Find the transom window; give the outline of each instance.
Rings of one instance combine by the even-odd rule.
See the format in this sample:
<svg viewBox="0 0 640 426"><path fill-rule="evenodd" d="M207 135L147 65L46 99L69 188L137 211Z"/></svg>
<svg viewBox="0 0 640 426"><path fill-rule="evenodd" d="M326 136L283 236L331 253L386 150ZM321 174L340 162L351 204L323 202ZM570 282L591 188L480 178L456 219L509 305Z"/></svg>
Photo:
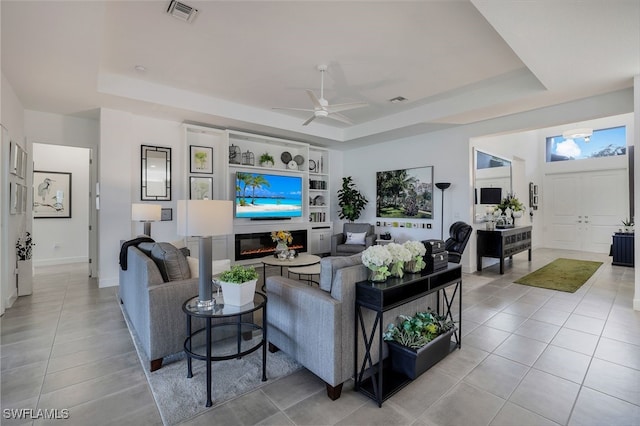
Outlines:
<svg viewBox="0 0 640 426"><path fill-rule="evenodd" d="M588 137L579 136L571 138L566 138L560 135L546 138L546 162L551 162L575 160L606 157L622 155L626 155L626 126L594 130L592 135Z"/></svg>

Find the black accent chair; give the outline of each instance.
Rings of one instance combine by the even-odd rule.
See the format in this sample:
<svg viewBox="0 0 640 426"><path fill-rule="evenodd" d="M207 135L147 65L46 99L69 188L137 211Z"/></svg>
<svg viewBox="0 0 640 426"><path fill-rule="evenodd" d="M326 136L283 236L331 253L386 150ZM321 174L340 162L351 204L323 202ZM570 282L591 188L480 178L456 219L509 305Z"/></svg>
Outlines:
<svg viewBox="0 0 640 426"><path fill-rule="evenodd" d="M459 221L452 224L449 230L450 236L445 242L445 248L448 252L448 262L460 263L462 255L473 230L473 227L461 221Z"/></svg>

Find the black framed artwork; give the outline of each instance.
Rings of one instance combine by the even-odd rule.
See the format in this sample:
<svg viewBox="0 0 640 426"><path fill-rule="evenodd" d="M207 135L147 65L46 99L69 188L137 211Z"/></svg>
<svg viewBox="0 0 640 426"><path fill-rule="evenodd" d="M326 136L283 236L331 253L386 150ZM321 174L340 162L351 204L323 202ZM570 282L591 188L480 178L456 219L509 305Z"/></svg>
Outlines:
<svg viewBox="0 0 640 426"><path fill-rule="evenodd" d="M213 174L213 148L209 147L191 145L189 150L190 156L190 173L207 174Z"/></svg>
<svg viewBox="0 0 640 426"><path fill-rule="evenodd" d="M33 176L34 199L33 202L33 217L37 219L42 218L72 218L72 174L68 172L40 171L34 171Z"/></svg>

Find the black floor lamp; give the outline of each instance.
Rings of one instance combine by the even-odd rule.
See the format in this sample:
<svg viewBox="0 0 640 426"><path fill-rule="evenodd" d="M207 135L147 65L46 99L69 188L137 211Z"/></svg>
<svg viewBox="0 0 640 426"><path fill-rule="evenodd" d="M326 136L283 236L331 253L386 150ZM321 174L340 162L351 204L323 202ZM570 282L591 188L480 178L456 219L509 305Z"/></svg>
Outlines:
<svg viewBox="0 0 640 426"><path fill-rule="evenodd" d="M443 225L444 221L444 217L443 213L444 209L444 193L445 189L449 188L451 184L452 183L446 182L440 182L435 184L437 188L438 188L442 191L441 202L441 240L444 240L443 235L444 237L444 229Z"/></svg>

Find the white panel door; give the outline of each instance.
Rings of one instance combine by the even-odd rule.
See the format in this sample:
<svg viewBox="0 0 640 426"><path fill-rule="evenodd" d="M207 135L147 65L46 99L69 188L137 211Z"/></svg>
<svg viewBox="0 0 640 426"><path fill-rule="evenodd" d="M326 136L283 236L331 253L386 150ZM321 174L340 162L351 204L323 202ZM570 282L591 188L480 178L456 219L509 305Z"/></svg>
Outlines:
<svg viewBox="0 0 640 426"><path fill-rule="evenodd" d="M547 175L545 179L545 216L547 225L547 246L554 248L581 250L608 254L611 243L611 236L620 226L620 221L628 210L628 183L626 170L606 170L602 171Z"/></svg>

